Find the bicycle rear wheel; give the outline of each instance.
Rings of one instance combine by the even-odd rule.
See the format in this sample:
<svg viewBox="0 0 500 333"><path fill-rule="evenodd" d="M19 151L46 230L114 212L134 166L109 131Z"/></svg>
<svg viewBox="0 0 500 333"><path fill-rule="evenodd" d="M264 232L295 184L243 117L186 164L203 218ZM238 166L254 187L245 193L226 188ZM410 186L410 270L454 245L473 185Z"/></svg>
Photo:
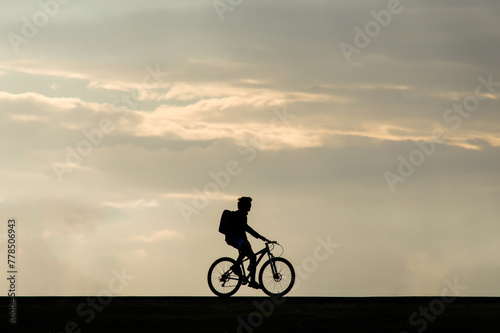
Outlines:
<svg viewBox="0 0 500 333"><path fill-rule="evenodd" d="M270 296L282 296L288 293L293 287L295 279L295 272L291 263L286 259L278 257L267 261L262 267L259 273L259 282L264 292ZM273 262L275 268L273 270Z"/></svg>
<svg viewBox="0 0 500 333"><path fill-rule="evenodd" d="M236 293L240 287L242 282L240 278L230 269L236 262L234 259L226 257L218 259L213 263L209 269L207 278L209 287L214 294L220 297L229 297Z"/></svg>

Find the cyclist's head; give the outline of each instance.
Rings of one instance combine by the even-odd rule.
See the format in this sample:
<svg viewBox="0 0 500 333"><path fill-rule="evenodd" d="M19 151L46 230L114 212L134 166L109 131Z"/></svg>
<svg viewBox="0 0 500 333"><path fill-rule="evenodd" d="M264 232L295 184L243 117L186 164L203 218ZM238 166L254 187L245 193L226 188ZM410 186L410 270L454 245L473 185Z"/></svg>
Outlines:
<svg viewBox="0 0 500 333"><path fill-rule="evenodd" d="M247 212L250 211L252 198L248 197L240 197L238 200L238 210L247 211Z"/></svg>

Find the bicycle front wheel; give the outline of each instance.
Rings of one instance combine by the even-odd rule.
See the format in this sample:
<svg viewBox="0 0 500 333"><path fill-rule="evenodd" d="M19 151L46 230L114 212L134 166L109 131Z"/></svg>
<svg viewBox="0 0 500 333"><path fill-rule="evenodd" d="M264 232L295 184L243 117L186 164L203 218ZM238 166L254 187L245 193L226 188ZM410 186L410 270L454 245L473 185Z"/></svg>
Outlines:
<svg viewBox="0 0 500 333"><path fill-rule="evenodd" d="M220 297L229 297L236 293L240 287L242 282L240 278L233 272L231 268L236 262L233 258L224 257L217 260L213 263L209 269L207 278L209 286L212 292L216 295Z"/></svg>
<svg viewBox="0 0 500 333"><path fill-rule="evenodd" d="M286 259L278 257L267 261L262 267L259 274L259 281L263 291L270 296L282 296L288 293L293 287L295 280L295 272L291 263Z"/></svg>

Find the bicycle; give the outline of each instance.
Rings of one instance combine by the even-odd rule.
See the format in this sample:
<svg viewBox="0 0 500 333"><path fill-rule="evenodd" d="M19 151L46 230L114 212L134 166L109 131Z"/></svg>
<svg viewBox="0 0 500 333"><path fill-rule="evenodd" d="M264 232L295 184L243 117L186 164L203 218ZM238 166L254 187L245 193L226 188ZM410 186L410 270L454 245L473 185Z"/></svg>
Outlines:
<svg viewBox="0 0 500 333"><path fill-rule="evenodd" d="M287 260L279 256L275 257L272 253L274 249L275 244L283 248L281 245L274 241L266 241L264 248L256 253L257 258L256 263L256 268L267 253L269 259L262 265L258 276L260 285L262 289L267 295L281 297L288 293L293 287L295 280L295 272L291 263ZM245 285L249 282L250 272L246 274L244 264L249 258L244 259L241 264L241 274L237 275L231 267L237 263L235 259L227 257L223 257L216 260L209 269L207 278L210 289L216 295L220 297L229 297L233 295L238 291L242 284Z"/></svg>

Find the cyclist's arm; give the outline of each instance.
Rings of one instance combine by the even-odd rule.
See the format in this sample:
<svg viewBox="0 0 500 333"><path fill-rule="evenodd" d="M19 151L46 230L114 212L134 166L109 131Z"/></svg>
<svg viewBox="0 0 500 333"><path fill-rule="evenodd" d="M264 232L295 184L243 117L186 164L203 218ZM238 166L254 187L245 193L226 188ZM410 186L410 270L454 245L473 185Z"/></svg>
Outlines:
<svg viewBox="0 0 500 333"><path fill-rule="evenodd" d="M268 240L266 238L262 236L249 226L247 224L246 229L246 231L256 238L259 239L266 241Z"/></svg>

